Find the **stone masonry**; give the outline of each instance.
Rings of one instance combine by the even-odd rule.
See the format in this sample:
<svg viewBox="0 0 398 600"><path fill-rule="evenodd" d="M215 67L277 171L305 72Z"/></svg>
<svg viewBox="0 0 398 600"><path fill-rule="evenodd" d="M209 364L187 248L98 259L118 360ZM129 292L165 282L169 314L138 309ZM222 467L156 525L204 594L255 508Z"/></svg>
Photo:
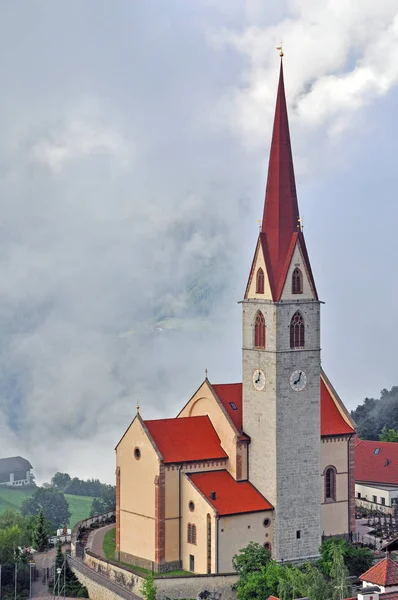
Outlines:
<svg viewBox="0 0 398 600"><path fill-rule="evenodd" d="M320 302L312 300L274 302L266 300L252 299L243 301L243 429L251 438L249 449L249 479L275 507L272 552L274 559L294 561L318 556L321 538L320 489L321 482L320 473ZM301 311L305 324L305 349L290 350L290 319L297 310ZM254 322L258 309L264 314L266 325L266 350L254 349ZM299 392L293 391L290 385L290 375L297 369L303 370L308 378L306 388ZM264 391L255 390L253 384L253 372L260 368L265 372L266 384Z"/></svg>

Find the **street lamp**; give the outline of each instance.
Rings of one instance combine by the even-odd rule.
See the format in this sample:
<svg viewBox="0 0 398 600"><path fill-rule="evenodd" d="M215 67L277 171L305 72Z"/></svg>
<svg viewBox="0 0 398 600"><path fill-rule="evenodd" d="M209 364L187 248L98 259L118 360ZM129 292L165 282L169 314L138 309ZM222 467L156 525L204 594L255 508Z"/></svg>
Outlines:
<svg viewBox="0 0 398 600"><path fill-rule="evenodd" d="M57 568L58 580L58 599L60 596L60 575L62 571L63 570L59 567Z"/></svg>

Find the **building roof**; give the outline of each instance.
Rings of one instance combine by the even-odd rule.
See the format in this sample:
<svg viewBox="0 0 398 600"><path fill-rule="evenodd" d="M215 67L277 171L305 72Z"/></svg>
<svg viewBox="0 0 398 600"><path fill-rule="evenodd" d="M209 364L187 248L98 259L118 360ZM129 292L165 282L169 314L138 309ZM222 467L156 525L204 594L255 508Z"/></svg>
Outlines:
<svg viewBox="0 0 398 600"><path fill-rule="evenodd" d="M324 377L321 375L321 435L324 436L334 435L353 434L355 430L346 422L338 405L338 400L332 393L332 392L326 384Z"/></svg>
<svg viewBox="0 0 398 600"><path fill-rule="evenodd" d="M299 243L308 275L315 298L318 298L306 248L303 234L300 227L299 214L290 137L287 109L284 85L283 66L281 61L280 71L270 152L263 218L259 239L262 248L272 295L274 301L278 301L282 293L289 266L296 244ZM253 276L251 272L249 279Z"/></svg>
<svg viewBox="0 0 398 600"><path fill-rule="evenodd" d="M373 483L378 483L398 485L398 443L363 440L358 440L355 449L355 480Z"/></svg>
<svg viewBox="0 0 398 600"><path fill-rule="evenodd" d="M398 563L387 557L376 564L363 574L360 576L360 580L368 582L385 587L398 585Z"/></svg>
<svg viewBox="0 0 398 600"><path fill-rule="evenodd" d="M322 373L321 380L321 436L353 434L355 430L347 422L343 416L339 400L333 389L325 382L329 383L326 377ZM239 431L242 431L243 424L242 403L242 383L236 383L234 384L215 384L213 387L223 405ZM231 405L231 402L236 407L235 411Z"/></svg>
<svg viewBox="0 0 398 600"><path fill-rule="evenodd" d="M251 483L247 481L238 482L225 470L211 471L187 475L195 486L212 506L216 509L220 516L269 510L272 510L273 507ZM216 500L210 499L210 493L214 491L216 495Z"/></svg>
<svg viewBox="0 0 398 600"><path fill-rule="evenodd" d="M3 474L11 473L19 471L27 471L33 468L29 461L19 456L14 457L4 458L0 459L0 473Z"/></svg>
<svg viewBox="0 0 398 600"><path fill-rule="evenodd" d="M230 384L216 384L212 386L218 397L223 405L238 431L242 432L242 383L234 383Z"/></svg>
<svg viewBox="0 0 398 600"><path fill-rule="evenodd" d="M198 416L167 419L151 420L143 421L157 447L163 457L165 463L185 462L218 459L223 459L228 457L221 445L220 440L208 416Z"/></svg>

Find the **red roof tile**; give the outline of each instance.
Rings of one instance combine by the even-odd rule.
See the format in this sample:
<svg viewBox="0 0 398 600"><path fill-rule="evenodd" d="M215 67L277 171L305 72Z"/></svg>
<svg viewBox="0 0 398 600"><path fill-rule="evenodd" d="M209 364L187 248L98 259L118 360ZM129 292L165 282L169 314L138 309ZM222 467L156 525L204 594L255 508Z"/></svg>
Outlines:
<svg viewBox="0 0 398 600"><path fill-rule="evenodd" d="M269 596L268 600L278 600L280 599L274 596Z"/></svg>
<svg viewBox="0 0 398 600"><path fill-rule="evenodd" d="M209 460L227 458L227 455L221 447L220 440L208 416L196 416L192 417L188 417L169 419L150 420L144 422L157 447L162 455L165 463Z"/></svg>
<svg viewBox="0 0 398 600"><path fill-rule="evenodd" d="M335 402L326 385L321 377L321 435L324 436L342 434L350 434L354 433L354 429L347 424L337 407Z"/></svg>
<svg viewBox="0 0 398 600"><path fill-rule="evenodd" d="M398 443L362 440L358 440L355 450L355 481L361 481L398 485Z"/></svg>
<svg viewBox="0 0 398 600"><path fill-rule="evenodd" d="M380 585L385 587L390 586L398 585L398 564L390 558L385 558L372 567L370 569L360 576L360 580L368 582L376 585Z"/></svg>
<svg viewBox="0 0 398 600"><path fill-rule="evenodd" d="M322 378L321 379L321 436L350 434L354 433L354 429L348 425L342 416ZM217 384L213 385L214 390L237 428L241 432L243 427L242 404L242 383L235 383L233 384ZM237 409L236 411L232 409L230 402L234 402Z"/></svg>
<svg viewBox="0 0 398 600"><path fill-rule="evenodd" d="M398 600L398 591L393 591L395 592L388 592L380 594L379 597L380 600ZM355 600L354 598L353 600Z"/></svg>
<svg viewBox="0 0 398 600"><path fill-rule="evenodd" d="M234 383L232 384L216 384L212 386L217 395L239 432L242 430L242 383Z"/></svg>
<svg viewBox="0 0 398 600"><path fill-rule="evenodd" d="M188 475L192 482L196 487L206 498L213 507L218 511L219 515L226 515L271 510L273 507L249 481L238 482L225 470L190 474ZM210 494L213 490L216 494L216 500L210 499Z"/></svg>

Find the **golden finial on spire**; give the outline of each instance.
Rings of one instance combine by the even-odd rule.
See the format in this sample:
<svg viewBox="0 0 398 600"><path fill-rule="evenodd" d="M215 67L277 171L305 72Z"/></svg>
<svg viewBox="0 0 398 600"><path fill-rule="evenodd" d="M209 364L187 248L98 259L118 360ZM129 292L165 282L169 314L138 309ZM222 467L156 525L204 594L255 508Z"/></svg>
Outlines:
<svg viewBox="0 0 398 600"><path fill-rule="evenodd" d="M137 414L139 414L140 406L138 398L137 401L136 408Z"/></svg>
<svg viewBox="0 0 398 600"><path fill-rule="evenodd" d="M279 47L278 47L275 49L279 50L279 54L281 58L284 56L283 49L283 42L281 42Z"/></svg>
<svg viewBox="0 0 398 600"><path fill-rule="evenodd" d="M262 221L263 220L259 219L257 220L259 231L261 231Z"/></svg>
<svg viewBox="0 0 398 600"><path fill-rule="evenodd" d="M304 227L304 218L299 216L297 220L297 228L301 231L303 231Z"/></svg>

